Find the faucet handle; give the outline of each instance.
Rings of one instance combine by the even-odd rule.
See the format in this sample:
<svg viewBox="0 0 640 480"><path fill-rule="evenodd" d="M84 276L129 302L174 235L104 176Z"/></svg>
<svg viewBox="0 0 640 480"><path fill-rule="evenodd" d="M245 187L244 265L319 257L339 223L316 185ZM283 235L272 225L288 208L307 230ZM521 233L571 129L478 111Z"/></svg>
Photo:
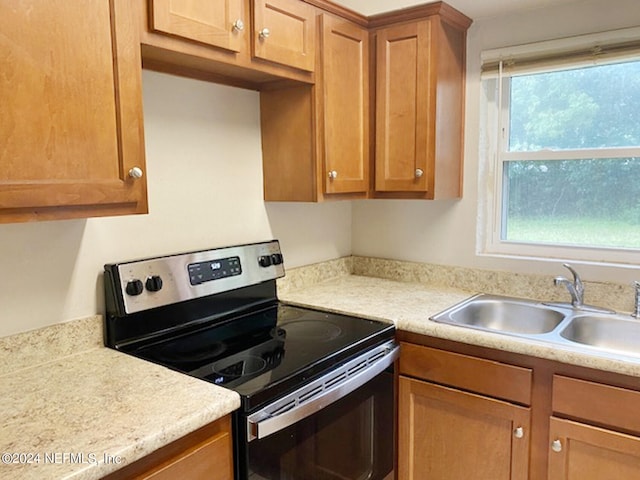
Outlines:
<svg viewBox="0 0 640 480"><path fill-rule="evenodd" d="M577 272L570 264L564 263L563 266L568 269L571 273L573 277L575 289L579 291L583 291L584 287L581 279L578 273Z"/></svg>

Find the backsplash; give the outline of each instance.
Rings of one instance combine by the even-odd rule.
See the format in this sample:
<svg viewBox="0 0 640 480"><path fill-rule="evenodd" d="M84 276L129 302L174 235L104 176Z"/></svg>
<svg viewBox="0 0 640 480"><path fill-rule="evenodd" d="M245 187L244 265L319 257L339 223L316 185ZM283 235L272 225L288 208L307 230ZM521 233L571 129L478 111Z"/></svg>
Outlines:
<svg viewBox="0 0 640 480"><path fill-rule="evenodd" d="M407 282L412 282L459 289L468 291L510 296L557 302L569 302L571 297L563 286L554 286L553 277L545 275L526 274L411 262L369 257L352 256L288 270L287 276L278 282L279 291L283 293L341 276L349 274ZM608 308L621 312L629 312L633 310L634 298L634 287L629 285L585 281L584 303Z"/></svg>
<svg viewBox="0 0 640 480"><path fill-rule="evenodd" d="M334 278L352 274L353 270L353 261L354 257L348 256L327 261L290 269L285 269L286 274L285 277L277 280L277 287L279 292L283 293L304 288Z"/></svg>

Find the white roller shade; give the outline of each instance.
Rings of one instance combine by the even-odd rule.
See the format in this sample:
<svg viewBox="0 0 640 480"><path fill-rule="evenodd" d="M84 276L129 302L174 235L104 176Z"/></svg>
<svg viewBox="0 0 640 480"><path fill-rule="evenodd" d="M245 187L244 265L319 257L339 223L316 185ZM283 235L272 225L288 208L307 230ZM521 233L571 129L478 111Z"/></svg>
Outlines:
<svg viewBox="0 0 640 480"><path fill-rule="evenodd" d="M594 65L613 63L640 58L640 27L625 29L587 35L552 40L485 51L481 53L482 70L482 78L488 78L502 76L512 76Z"/></svg>

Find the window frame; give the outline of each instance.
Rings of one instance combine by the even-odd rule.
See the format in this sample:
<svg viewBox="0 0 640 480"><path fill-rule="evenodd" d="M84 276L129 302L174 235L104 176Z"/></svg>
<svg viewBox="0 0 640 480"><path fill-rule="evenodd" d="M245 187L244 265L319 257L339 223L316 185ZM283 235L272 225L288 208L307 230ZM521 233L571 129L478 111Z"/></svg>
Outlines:
<svg viewBox="0 0 640 480"><path fill-rule="evenodd" d="M517 160L526 161L574 160L596 158L617 158L640 157L640 147L620 147L556 150L545 149L534 151L509 151L510 105L510 88L511 80L517 73L503 74L501 61L498 75L490 75L481 79L482 98L480 131L481 135L479 179L479 192L478 254L496 256L562 259L600 263L640 264L640 248L630 248L537 243L502 239L507 222L503 222L503 212L506 207L504 195L505 168L506 162ZM564 65L555 62L553 66L541 67L520 74L529 74L585 67L584 61L577 65L568 62ZM618 58L606 63L619 63L624 60ZM640 61L640 54L632 56Z"/></svg>

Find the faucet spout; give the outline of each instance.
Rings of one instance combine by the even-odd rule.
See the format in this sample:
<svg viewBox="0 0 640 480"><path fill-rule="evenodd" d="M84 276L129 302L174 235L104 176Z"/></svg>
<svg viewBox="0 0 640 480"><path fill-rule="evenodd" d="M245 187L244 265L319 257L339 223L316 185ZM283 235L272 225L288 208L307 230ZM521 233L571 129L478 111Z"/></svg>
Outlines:
<svg viewBox="0 0 640 480"><path fill-rule="evenodd" d="M573 282L564 277L560 276L554 278L554 285L564 285L571 296L571 303L573 307L578 308L582 307L584 303L584 285L577 271L568 264L566 263L562 265L571 272L573 277Z"/></svg>

